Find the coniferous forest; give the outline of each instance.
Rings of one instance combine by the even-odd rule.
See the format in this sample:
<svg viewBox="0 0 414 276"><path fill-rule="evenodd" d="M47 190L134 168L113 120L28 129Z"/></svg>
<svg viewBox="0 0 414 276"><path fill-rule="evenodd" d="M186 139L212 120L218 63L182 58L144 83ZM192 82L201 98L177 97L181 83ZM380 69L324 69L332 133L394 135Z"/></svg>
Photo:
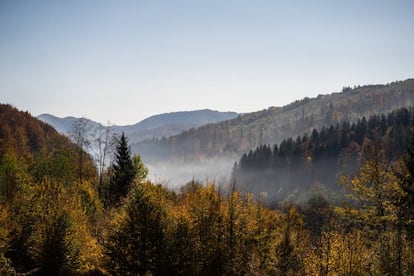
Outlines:
<svg viewBox="0 0 414 276"><path fill-rule="evenodd" d="M279 145L262 145L243 155L238 164L234 167L233 176L240 188L246 191L256 193L266 193L269 201L277 202L285 200L299 202L304 202L313 193L321 194L337 203L343 200L343 190L337 183L341 176L354 176L363 162L374 159L383 158L389 163L397 161L406 149L406 141L410 130L414 125L414 109L403 108L387 114L375 115L368 118L363 117L352 124L346 121L320 129L314 129L311 133L296 137L283 140Z"/></svg>
<svg viewBox="0 0 414 276"><path fill-rule="evenodd" d="M8 105L0 105L0 274L49 275L412 275L414 271L414 137L412 130L414 115L413 109L399 109L392 113L364 118L353 124L345 122L319 129L294 139L287 139L277 146L261 146L256 150L246 154L235 167L231 183L226 186L191 181L175 191L147 179L148 170L139 156L131 153L127 138L122 134L115 137L113 155L104 150L110 143L104 139L98 139L102 149L98 163L85 150L87 143L81 123L74 131L75 143L60 135L51 127ZM112 156L110 161L104 162L105 157Z"/></svg>

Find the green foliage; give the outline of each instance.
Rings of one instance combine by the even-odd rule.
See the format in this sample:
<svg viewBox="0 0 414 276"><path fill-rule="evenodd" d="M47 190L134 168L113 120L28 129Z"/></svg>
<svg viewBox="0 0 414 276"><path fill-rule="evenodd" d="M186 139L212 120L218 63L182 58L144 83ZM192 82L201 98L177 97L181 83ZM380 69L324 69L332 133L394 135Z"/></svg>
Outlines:
<svg viewBox="0 0 414 276"><path fill-rule="evenodd" d="M119 204L120 199L126 197L127 194L136 174L137 168L134 167L134 163L131 157L131 154L127 139L124 132L119 139L116 148L116 152L114 164L112 166L112 176L109 185L109 189L108 193L111 198L110 201L114 204Z"/></svg>
<svg viewBox="0 0 414 276"><path fill-rule="evenodd" d="M148 173L148 169L143 163L140 155L134 155L133 159L133 163L135 172L135 178L139 181L144 181L147 177Z"/></svg>
<svg viewBox="0 0 414 276"><path fill-rule="evenodd" d="M43 178L47 178L62 182L66 185L72 184L76 177L75 170L76 172L76 165L75 158L73 155L74 152L69 149L63 149L61 150L57 150L45 153L40 153L36 154L29 170L34 179L37 183L41 183L43 180Z"/></svg>

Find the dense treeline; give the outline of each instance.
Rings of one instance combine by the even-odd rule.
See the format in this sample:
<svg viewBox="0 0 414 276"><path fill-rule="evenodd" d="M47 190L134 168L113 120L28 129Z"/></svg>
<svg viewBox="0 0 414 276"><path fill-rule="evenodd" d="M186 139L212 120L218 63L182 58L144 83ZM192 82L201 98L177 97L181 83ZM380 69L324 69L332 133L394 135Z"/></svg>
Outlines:
<svg viewBox="0 0 414 276"><path fill-rule="evenodd" d="M175 136L160 139L156 138L133 145L133 151L141 153L145 161L153 163L168 160L190 161L212 159L217 157L228 156L236 158L251 149L263 144L270 144L279 143L284 139L298 136L316 129L346 121L353 123L364 116L368 117L377 114L385 114L397 109L414 105L414 78L403 81L395 82L384 85L369 85L343 89L343 92L326 95L320 95L314 98L304 98L283 107L273 107L260 111L241 115L234 119L214 124L210 124L197 128L191 129Z"/></svg>
<svg viewBox="0 0 414 276"><path fill-rule="evenodd" d="M386 159L387 152L380 144L373 144L370 151L365 151L360 170L351 178L341 177L340 183L352 198L351 203L338 207L332 206L319 194L300 206L285 204L276 210L266 207L264 197L240 192L235 183L226 189L211 184L201 185L193 181L175 192L146 180L147 170L138 156L132 156L125 136L121 135L117 140L112 165L106 168L102 178L98 177L91 163L79 160L80 151L66 140L57 136L55 146L45 145L43 149L20 152L13 147L1 148L0 179L0 274L51 275L412 275L414 271L414 208L414 135L406 153L391 164ZM10 118L18 118L17 110L7 107ZM35 124L34 119L27 114L26 123ZM3 139L3 145L10 145L11 141ZM50 136L58 135L51 130ZM80 163L86 168L79 170ZM21 141L29 141L24 136ZM80 171L85 175L78 177Z"/></svg>
<svg viewBox="0 0 414 276"><path fill-rule="evenodd" d="M291 138L283 140L279 145L270 146L266 145L260 146L255 150L243 155L239 163L234 168L233 176L241 189L257 194L263 192L267 193L269 201L279 201L284 200L300 202L304 202L314 193L319 193L332 200L342 200L343 193L337 184L340 175L351 175L359 169L362 158L370 158L373 146L379 146L385 150L385 158L390 161L395 161L405 149L406 140L410 129L414 123L414 108L404 108L385 115L375 115L368 118L363 118L352 124L345 122L318 130L314 129L310 135L306 134L295 139Z"/></svg>

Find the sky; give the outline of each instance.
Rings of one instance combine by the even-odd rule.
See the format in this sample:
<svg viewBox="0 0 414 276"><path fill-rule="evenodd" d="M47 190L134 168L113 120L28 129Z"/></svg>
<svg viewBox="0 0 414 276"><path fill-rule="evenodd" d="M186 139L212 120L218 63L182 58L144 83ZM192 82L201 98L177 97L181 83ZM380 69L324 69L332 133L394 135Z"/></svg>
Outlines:
<svg viewBox="0 0 414 276"><path fill-rule="evenodd" d="M19 109L33 114L50 113L57 116L84 116L99 122L122 125L133 124L149 116L161 113L209 108L220 111L253 112L272 106L283 106L295 100L339 91L345 86L386 83L414 77L414 1L384 0L313 1L221 0L145 0L123 1L87 0L53 1L0 0L0 102L11 104Z"/></svg>

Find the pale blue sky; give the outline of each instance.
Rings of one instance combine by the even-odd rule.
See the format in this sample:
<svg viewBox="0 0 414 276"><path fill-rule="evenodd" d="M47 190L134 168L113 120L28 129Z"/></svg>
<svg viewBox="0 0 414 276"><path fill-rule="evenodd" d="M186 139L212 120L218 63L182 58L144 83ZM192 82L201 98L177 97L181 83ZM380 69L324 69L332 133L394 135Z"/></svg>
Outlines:
<svg viewBox="0 0 414 276"><path fill-rule="evenodd" d="M207 108L223 111L249 112L286 104L294 100L341 90L342 86L377 83L385 83L414 77L414 1L357 1L268 1L264 0L206 1L143 0L129 1L52 1L0 0L0 102L10 103L33 114L50 113L59 116L86 116L97 121L124 124L134 123L148 116L166 112Z"/></svg>

